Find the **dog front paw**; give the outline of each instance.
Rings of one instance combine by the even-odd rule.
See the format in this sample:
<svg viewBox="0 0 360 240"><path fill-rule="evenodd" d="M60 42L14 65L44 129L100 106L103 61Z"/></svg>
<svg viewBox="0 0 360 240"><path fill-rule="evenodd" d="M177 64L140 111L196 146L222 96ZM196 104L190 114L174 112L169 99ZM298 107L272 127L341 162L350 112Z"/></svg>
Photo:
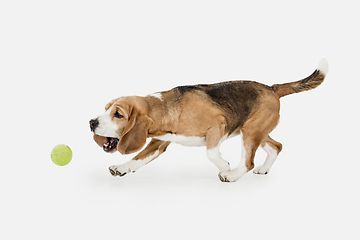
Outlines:
<svg viewBox="0 0 360 240"><path fill-rule="evenodd" d="M245 167L239 167L241 168L236 168L231 170L231 171L220 172L218 175L219 179L223 182L235 182L247 172L247 168Z"/></svg>
<svg viewBox="0 0 360 240"><path fill-rule="evenodd" d="M220 180L220 181L225 182L235 182L238 178L234 175L234 171L232 169L231 171L227 171L221 172L218 174L218 176Z"/></svg>
<svg viewBox="0 0 360 240"><path fill-rule="evenodd" d="M229 180L228 180L226 175L222 174L222 172L219 172L218 176L220 180L220 181L225 182L229 182Z"/></svg>
<svg viewBox="0 0 360 240"><path fill-rule="evenodd" d="M127 168L122 165L113 165L115 166L111 166L110 165L109 170L112 176L120 176L120 177L124 176L128 173L132 171L131 170L130 168Z"/></svg>
<svg viewBox="0 0 360 240"><path fill-rule="evenodd" d="M253 172L255 174L259 174L264 175L268 174L269 170L269 168L264 166L265 165L260 165L262 166L259 166L256 168L255 169Z"/></svg>

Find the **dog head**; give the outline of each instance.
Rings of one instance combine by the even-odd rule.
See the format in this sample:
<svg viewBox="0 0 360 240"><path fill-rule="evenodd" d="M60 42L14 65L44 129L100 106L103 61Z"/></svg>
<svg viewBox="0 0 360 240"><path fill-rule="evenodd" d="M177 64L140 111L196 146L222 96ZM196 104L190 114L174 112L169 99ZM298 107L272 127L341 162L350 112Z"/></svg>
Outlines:
<svg viewBox="0 0 360 240"><path fill-rule="evenodd" d="M105 106L105 112L96 118L90 120L90 128L94 135L95 142L106 152L113 153L117 150L122 154L130 154L138 151L143 147L146 141L150 119L147 114L148 106L145 100L140 97L121 97L123 98L118 98L111 101Z"/></svg>

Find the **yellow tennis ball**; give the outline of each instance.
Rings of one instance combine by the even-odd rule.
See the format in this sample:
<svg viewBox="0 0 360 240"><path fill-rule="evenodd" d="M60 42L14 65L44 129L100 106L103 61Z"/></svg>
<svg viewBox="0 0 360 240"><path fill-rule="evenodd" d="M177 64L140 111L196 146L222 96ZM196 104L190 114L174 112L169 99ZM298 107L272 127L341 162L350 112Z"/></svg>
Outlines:
<svg viewBox="0 0 360 240"><path fill-rule="evenodd" d="M54 147L51 152L51 158L54 163L59 166L64 166L66 165L71 161L72 157L72 153L71 149L67 145L61 144L59 144Z"/></svg>

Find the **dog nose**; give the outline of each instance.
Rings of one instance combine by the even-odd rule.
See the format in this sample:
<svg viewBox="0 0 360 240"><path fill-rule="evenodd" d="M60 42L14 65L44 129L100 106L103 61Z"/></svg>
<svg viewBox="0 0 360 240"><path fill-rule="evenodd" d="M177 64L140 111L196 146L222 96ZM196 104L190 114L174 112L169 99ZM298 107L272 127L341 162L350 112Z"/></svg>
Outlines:
<svg viewBox="0 0 360 240"><path fill-rule="evenodd" d="M89 122L91 131L94 132L98 125L99 125L99 121L96 119L91 119Z"/></svg>

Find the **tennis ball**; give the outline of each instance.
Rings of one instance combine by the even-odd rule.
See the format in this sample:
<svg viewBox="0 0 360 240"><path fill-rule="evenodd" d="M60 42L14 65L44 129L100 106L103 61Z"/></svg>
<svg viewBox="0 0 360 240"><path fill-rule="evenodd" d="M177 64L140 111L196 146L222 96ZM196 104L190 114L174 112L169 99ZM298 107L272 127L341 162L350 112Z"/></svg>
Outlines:
<svg viewBox="0 0 360 240"><path fill-rule="evenodd" d="M54 147L51 152L51 158L53 162L54 163L59 166L64 166L68 164L71 161L72 157L72 153L71 149L67 145L61 144L59 144Z"/></svg>

